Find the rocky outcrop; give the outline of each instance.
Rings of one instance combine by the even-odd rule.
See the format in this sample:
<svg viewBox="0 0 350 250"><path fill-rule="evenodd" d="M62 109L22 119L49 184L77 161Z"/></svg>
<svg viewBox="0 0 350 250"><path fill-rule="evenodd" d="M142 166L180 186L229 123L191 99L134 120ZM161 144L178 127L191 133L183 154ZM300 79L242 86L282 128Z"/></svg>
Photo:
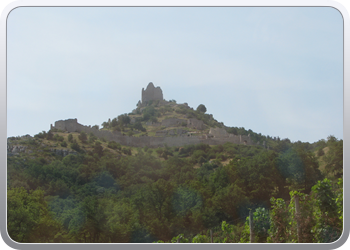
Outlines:
<svg viewBox="0 0 350 250"><path fill-rule="evenodd" d="M18 154L23 152L27 152L26 151L28 147L27 146L19 145L9 145L8 143L7 148L7 153L14 154Z"/></svg>
<svg viewBox="0 0 350 250"><path fill-rule="evenodd" d="M64 157L70 154L72 154L76 155L77 153L78 152L66 149L55 149L51 148L50 151L56 153L54 154L62 156Z"/></svg>

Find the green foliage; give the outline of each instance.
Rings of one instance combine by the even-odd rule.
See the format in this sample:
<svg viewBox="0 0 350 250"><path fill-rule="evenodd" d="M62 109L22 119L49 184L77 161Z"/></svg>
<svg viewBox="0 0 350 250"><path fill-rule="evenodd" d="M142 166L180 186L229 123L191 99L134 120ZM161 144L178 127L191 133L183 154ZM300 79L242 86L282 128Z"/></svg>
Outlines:
<svg viewBox="0 0 350 250"><path fill-rule="evenodd" d="M89 135L88 139L88 143L90 144L94 143L97 139L97 137L91 132Z"/></svg>
<svg viewBox="0 0 350 250"><path fill-rule="evenodd" d="M291 191L290 194L291 200L289 206L290 221L289 224L291 225L290 230L290 242L299 242L301 243L312 242L314 236L312 230L312 228L315 223L315 219L313 215L313 201L310 196L300 192L296 191ZM296 214L295 204L295 200L298 195L299 199L300 214ZM298 241L297 230L297 221L299 221L301 232Z"/></svg>
<svg viewBox="0 0 350 250"><path fill-rule="evenodd" d="M328 154L324 156L324 160L326 163L325 169L327 174L333 173L332 174L337 178L341 178L343 174L343 140L339 140L333 136L329 136L327 141L327 145L329 148Z"/></svg>
<svg viewBox="0 0 350 250"><path fill-rule="evenodd" d="M317 152L317 154L319 157L324 155L325 154L323 149L321 147Z"/></svg>
<svg viewBox="0 0 350 250"><path fill-rule="evenodd" d="M123 153L127 155L131 155L132 153L131 154L131 149L126 147L123 147L122 150Z"/></svg>
<svg viewBox="0 0 350 250"><path fill-rule="evenodd" d="M206 107L202 104L201 104L197 107L196 111L203 113L205 113L207 111Z"/></svg>
<svg viewBox="0 0 350 250"><path fill-rule="evenodd" d="M96 141L94 145L93 151L92 151L93 153L99 155L97 156L102 157L104 152L103 149L102 145L101 147L101 142L97 141Z"/></svg>
<svg viewBox="0 0 350 250"><path fill-rule="evenodd" d="M124 126L128 126L126 125L130 124L131 119L130 118L127 114L122 114L124 115L120 115L117 117L118 123L119 125Z"/></svg>
<svg viewBox="0 0 350 250"><path fill-rule="evenodd" d="M284 200L280 198L276 199L273 197L271 198L271 202L272 208L270 214L271 222L269 231L269 235L267 239L267 242L272 243L270 242L281 243L285 243L289 241L290 224L289 213L287 206L287 205Z"/></svg>
<svg viewBox="0 0 350 250"><path fill-rule="evenodd" d="M278 160L279 164L278 168L282 175L288 180L292 187L292 189L297 189L307 193L311 192L311 187L316 184L317 180L321 179L321 173L318 167L318 163L314 155L310 152L305 151L301 148L296 148L294 149L290 149L285 152L280 156Z"/></svg>
<svg viewBox="0 0 350 250"><path fill-rule="evenodd" d="M34 135L34 139L35 138L45 139L47 135L46 131L42 131L42 132L37 133L39 134Z"/></svg>
<svg viewBox="0 0 350 250"><path fill-rule="evenodd" d="M63 142L64 140L63 136L58 135L60 134L56 134L53 136L53 140L60 142Z"/></svg>
<svg viewBox="0 0 350 250"><path fill-rule="evenodd" d="M87 135L83 130L82 133L81 131L78 137L79 139L82 143L86 143L88 138L87 139Z"/></svg>
<svg viewBox="0 0 350 250"><path fill-rule="evenodd" d="M68 142L72 143L73 141L73 136L74 135L70 134L68 136Z"/></svg>
<svg viewBox="0 0 350 250"><path fill-rule="evenodd" d="M213 230L213 242L220 243L249 242L249 225L246 220L248 210L254 203L254 229L256 242L288 242L298 242L296 218L300 220L302 227L301 242L332 242L340 235L343 224L343 190L342 179L336 179L333 171L329 171L330 177L324 180L318 171L317 159L314 155L316 144L292 143L287 140L270 140L272 150L267 150L262 147L229 144L210 146L205 144L191 145L174 148L167 146L153 150L147 147L136 150L111 141L103 144L90 134L88 138L89 146L82 149L70 133L70 147L75 144L78 150L65 157L60 156L41 146L45 139L37 136L32 139L26 138L9 138L10 142L16 145L25 145L34 152L30 154L8 155L8 224L10 236L24 242L76 242L80 243L115 242L173 242L178 240L184 243L210 242L210 230ZM328 158L329 167L339 168L336 162L342 142L330 137L326 146L331 149L321 158ZM299 196L301 215L295 215L295 195ZM124 130L129 131L132 126L127 124ZM221 164L222 159L231 160ZM191 110L198 115L207 115ZM103 150L104 144L110 149ZM325 146L320 141L318 146Z"/></svg>
<svg viewBox="0 0 350 250"><path fill-rule="evenodd" d="M148 106L141 112L143 113L142 120L145 121L149 121L156 122L157 120L157 110L153 107L155 106Z"/></svg>
<svg viewBox="0 0 350 250"><path fill-rule="evenodd" d="M172 206L175 213L180 216L184 216L189 213L193 213L194 211L199 209L203 206L203 202L201 196L194 190L189 189L184 186L180 186L174 193L172 197Z"/></svg>
<svg viewBox="0 0 350 250"><path fill-rule="evenodd" d="M207 235L203 235L197 234L199 235L194 236L192 240L192 243L210 243L210 241L209 237L205 236Z"/></svg>
<svg viewBox="0 0 350 250"><path fill-rule="evenodd" d="M48 140L52 140L54 136L54 135L50 129L46 135L46 139Z"/></svg>
<svg viewBox="0 0 350 250"><path fill-rule="evenodd" d="M267 237L268 237L268 231L270 228L270 223L271 225L270 219L269 212L266 208L262 207L258 207L253 214L254 228L255 237L257 237L257 241L260 242L265 242Z"/></svg>
<svg viewBox="0 0 350 250"><path fill-rule="evenodd" d="M119 150L121 150L121 145L118 143L114 141L109 141L107 147L108 145L108 148Z"/></svg>
<svg viewBox="0 0 350 250"><path fill-rule="evenodd" d="M312 191L316 205L316 208L313 215L317 218L316 224L313 228L313 232L315 233L315 240L320 243L329 243L337 240L340 236L342 232L342 202L338 202L342 200L342 192L339 192L337 196L336 193L332 191L331 181L326 178L325 180L319 181L316 185L312 187ZM340 179L339 184L342 184Z"/></svg>
<svg viewBox="0 0 350 250"><path fill-rule="evenodd" d="M184 237L184 234L179 234L178 236L174 237L171 239L171 243L190 243L188 239Z"/></svg>
<svg viewBox="0 0 350 250"><path fill-rule="evenodd" d="M79 147L81 146L76 142L77 141L73 139L71 145L70 143L70 147L74 150L78 152L80 152L83 150Z"/></svg>
<svg viewBox="0 0 350 250"><path fill-rule="evenodd" d="M48 209L47 204L44 198L44 192L40 190L27 192L24 188L16 188L7 190L7 227L9 236L15 241L23 243L26 242L55 242L55 237L57 237L62 226L57 221L53 220L51 214ZM61 235L66 233L61 231Z"/></svg>
<svg viewBox="0 0 350 250"><path fill-rule="evenodd" d="M136 123L132 126L133 128L142 132L146 132L146 130L142 125L140 121L136 121L138 122L134 122Z"/></svg>

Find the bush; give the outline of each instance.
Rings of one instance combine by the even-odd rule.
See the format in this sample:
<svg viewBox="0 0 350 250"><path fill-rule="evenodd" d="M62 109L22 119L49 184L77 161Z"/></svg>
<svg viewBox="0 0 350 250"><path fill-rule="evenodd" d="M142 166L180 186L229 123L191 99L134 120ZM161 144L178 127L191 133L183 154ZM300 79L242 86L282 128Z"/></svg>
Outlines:
<svg viewBox="0 0 350 250"><path fill-rule="evenodd" d="M81 140L82 143L86 143L87 141L87 134L83 131L79 133L81 134L77 137Z"/></svg>
<svg viewBox="0 0 350 250"><path fill-rule="evenodd" d="M64 140L63 136L61 136L57 134L56 133L53 137L53 140L63 142L61 141L65 141Z"/></svg>
<svg viewBox="0 0 350 250"><path fill-rule="evenodd" d="M61 142L60 146L61 145L63 147L67 147L67 144L65 141Z"/></svg>
<svg viewBox="0 0 350 250"><path fill-rule="evenodd" d="M91 144L94 143L97 139L97 137L92 133L90 133L89 136L89 140L87 141Z"/></svg>
<svg viewBox="0 0 350 250"><path fill-rule="evenodd" d="M122 152L127 155L131 155L132 153L131 154L131 149L129 148L122 148Z"/></svg>
<svg viewBox="0 0 350 250"><path fill-rule="evenodd" d="M317 154L319 157L325 155L324 150L321 148L320 148L317 153Z"/></svg>
<svg viewBox="0 0 350 250"><path fill-rule="evenodd" d="M73 136L74 135L70 134L68 136L68 142L73 142Z"/></svg>
<svg viewBox="0 0 350 250"><path fill-rule="evenodd" d="M42 139L46 138L47 134L46 131L43 131L33 136L36 138L38 138Z"/></svg>
<svg viewBox="0 0 350 250"><path fill-rule="evenodd" d="M202 104L200 104L197 108L196 110L199 112L204 113L207 111L206 107Z"/></svg>
<svg viewBox="0 0 350 250"><path fill-rule="evenodd" d="M70 145L71 148L76 151L79 152L81 151L81 149L78 143L77 143L74 139Z"/></svg>
<svg viewBox="0 0 350 250"><path fill-rule="evenodd" d="M114 141L109 141L107 147L113 149L121 150L121 145L118 143Z"/></svg>
<svg viewBox="0 0 350 250"><path fill-rule="evenodd" d="M52 130L49 130L46 137L47 140L52 140L54 135L53 134L51 131Z"/></svg>
<svg viewBox="0 0 350 250"><path fill-rule="evenodd" d="M146 132L146 130L142 125L140 121L139 121L137 122L133 125L134 130L135 129L143 132Z"/></svg>

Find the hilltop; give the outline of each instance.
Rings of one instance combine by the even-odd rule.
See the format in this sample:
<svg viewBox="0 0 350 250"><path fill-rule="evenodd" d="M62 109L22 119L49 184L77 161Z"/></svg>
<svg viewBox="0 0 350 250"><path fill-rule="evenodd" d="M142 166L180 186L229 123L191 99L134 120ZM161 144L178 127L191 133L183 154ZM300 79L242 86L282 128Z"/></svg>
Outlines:
<svg viewBox="0 0 350 250"><path fill-rule="evenodd" d="M142 97L137 106L132 112L123 114L102 123L102 129L99 125L89 126L79 124L77 118L57 121L51 127L51 131L70 132L84 132L109 141L114 141L126 146L139 147L149 146L147 147L179 146L204 143L210 145L219 145L228 142L247 145L261 145L268 148L267 141L278 140L267 136L263 136L252 131L236 127L228 127L214 119L213 114L206 114L206 108L204 104L200 104L196 109L189 107L187 103L179 104L174 100L167 101L163 99L162 91L160 87L154 87L153 83L149 83L146 90L142 89Z"/></svg>

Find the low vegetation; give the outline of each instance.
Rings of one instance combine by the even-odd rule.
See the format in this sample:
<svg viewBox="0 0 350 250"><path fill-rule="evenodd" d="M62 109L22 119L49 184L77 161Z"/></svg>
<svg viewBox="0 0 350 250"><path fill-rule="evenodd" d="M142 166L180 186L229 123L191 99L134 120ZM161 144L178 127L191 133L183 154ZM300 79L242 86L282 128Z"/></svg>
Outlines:
<svg viewBox="0 0 350 250"><path fill-rule="evenodd" d="M10 237L17 242L78 242L82 243L111 242L184 242L188 243L211 242L211 230L214 242L249 242L249 224L247 219L249 211L253 211L255 242L298 242L294 200L295 195L299 195L303 235L300 242L333 242L341 235L343 218L342 204L343 150L343 141L332 136L312 144L270 138L269 147L229 144L210 146L205 144L155 148L134 148L96 138L92 134L78 133L65 133L61 131L48 131L29 137L8 138L7 224ZM122 128L131 130L131 125L125 115L115 120L111 128L105 124L104 129ZM10 151L15 146L20 148L19 152ZM243 132L237 128L237 133Z"/></svg>

